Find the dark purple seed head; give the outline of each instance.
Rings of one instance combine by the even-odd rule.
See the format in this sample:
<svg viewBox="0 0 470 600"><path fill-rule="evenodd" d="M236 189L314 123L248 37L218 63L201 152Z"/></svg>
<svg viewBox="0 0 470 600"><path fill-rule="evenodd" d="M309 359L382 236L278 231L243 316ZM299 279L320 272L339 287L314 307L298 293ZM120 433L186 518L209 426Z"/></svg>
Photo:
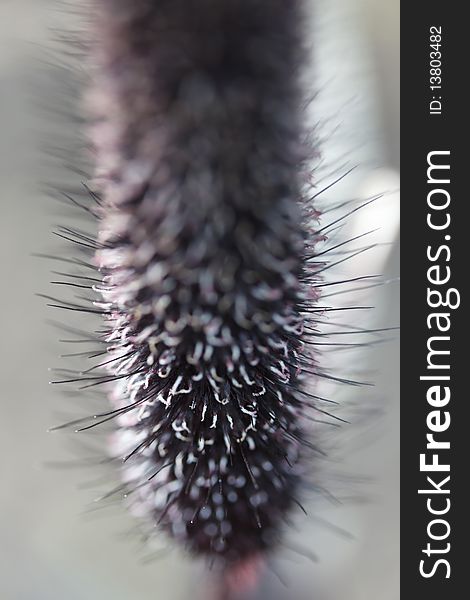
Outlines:
<svg viewBox="0 0 470 600"><path fill-rule="evenodd" d="M230 565L232 571L246 572L277 545L284 522L301 492L305 458L311 449L304 430L303 368L314 361L302 344L304 324L317 297L314 274L308 272L306 258L318 238L307 229L304 202L305 145L299 71L303 61L300 0L101 0L96 3L92 55L96 70L89 102L94 118L92 137L96 151L96 184L100 197L100 230L96 264L104 280L96 288L103 298L96 305L106 313L109 377L115 380L110 396L119 421L112 453L125 459L123 476L131 491L128 501L135 512L155 523L192 552Z"/></svg>

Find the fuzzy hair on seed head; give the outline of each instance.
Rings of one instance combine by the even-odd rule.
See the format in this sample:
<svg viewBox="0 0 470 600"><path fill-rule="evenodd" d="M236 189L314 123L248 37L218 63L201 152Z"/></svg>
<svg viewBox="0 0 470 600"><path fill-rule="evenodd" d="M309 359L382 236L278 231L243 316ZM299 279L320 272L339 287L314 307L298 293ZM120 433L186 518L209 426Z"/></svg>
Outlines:
<svg viewBox="0 0 470 600"><path fill-rule="evenodd" d="M96 165L94 184L98 201L99 235L95 262L103 281L94 288L102 297L94 305L105 316L111 403L118 425L112 441L112 454L124 458L123 479L133 491L127 499L133 512L159 527L194 554L217 561L233 573L257 570L261 559L278 545L284 524L302 492L306 459L313 447L304 424L304 412L311 407L304 392L305 372L314 370L316 357L306 353L303 332L318 296L318 278L307 259L320 237L309 228L317 213L305 201L305 162L309 155L302 123L303 94L299 81L304 59L301 0L98 0L93 9L91 55L94 82L88 97Z"/></svg>

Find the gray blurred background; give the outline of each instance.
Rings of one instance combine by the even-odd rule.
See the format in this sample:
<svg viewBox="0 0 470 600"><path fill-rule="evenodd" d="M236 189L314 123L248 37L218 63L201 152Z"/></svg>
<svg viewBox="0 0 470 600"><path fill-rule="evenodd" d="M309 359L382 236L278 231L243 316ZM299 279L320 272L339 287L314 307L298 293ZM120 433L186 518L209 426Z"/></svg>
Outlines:
<svg viewBox="0 0 470 600"><path fill-rule="evenodd" d="M100 474L74 467L73 433L49 434L46 429L60 421L67 403L80 403L48 385L48 368L58 364L58 355L67 351L56 342L60 335L46 320L60 318L34 293L50 293L52 262L32 257L32 253L58 251L50 233L61 219L41 187L46 180L79 181L58 160L50 160L43 146L67 144L72 150L77 124L66 124L43 109L49 105L55 110L68 100L60 86L69 76L60 66L60 54L51 59L52 27L74 29L78 0L66 3L46 0L0 0L0 253L2 285L0 355L1 406L0 439L0 600L201 600L207 596L207 570L161 540L157 541L158 559L146 563L142 544L127 534L136 524L121 508L90 511L97 493L92 481ZM326 355L325 361L349 374L375 380L375 389L355 388L329 390L344 404L353 424L333 432L327 443L333 450L322 469L322 481L342 502L313 498L305 503L309 516L299 516L252 600L394 600L398 598L399 466L398 344L394 331L368 350ZM313 67L307 78L312 89L320 92L312 107L312 120L319 120L325 166L320 171L328 183L328 171L360 164L352 174L322 197L324 207L347 198L363 198L386 191L385 197L349 221L343 235L356 235L362 231L380 227L373 240L381 245L340 267L331 277L384 273L385 285L337 297L337 303L373 304L377 309L353 320L355 326L384 327L398 325L398 197L399 143L398 0L310 0L309 38L312 47ZM84 442L94 444L94 433Z"/></svg>

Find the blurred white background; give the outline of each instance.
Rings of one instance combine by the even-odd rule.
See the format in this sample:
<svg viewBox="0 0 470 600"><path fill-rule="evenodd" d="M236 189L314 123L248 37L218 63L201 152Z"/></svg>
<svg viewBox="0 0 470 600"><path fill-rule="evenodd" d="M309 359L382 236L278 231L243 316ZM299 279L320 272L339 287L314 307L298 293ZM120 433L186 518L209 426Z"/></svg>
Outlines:
<svg viewBox="0 0 470 600"><path fill-rule="evenodd" d="M52 293L48 285L54 265L30 255L55 248L51 232L59 219L40 188L44 180L69 178L66 171L44 159L43 140L53 145L63 136L59 124L38 109L38 105L60 106L62 99L47 82L58 73L45 53L51 38L50 26L73 27L75 16L62 2L47 0L0 0L0 178L1 182L0 251L2 291L0 352L1 402L0 444L0 599L5 600L202 600L207 592L205 568L169 547L157 560L143 567L140 559L144 555L140 543L120 534L133 528L135 522L122 510L100 511L92 517L84 514L97 493L84 485L96 475L74 468L50 468L48 463L75 458L68 438L74 434L54 435L46 433L69 399L48 385L48 368L58 364L59 334L45 320L62 317L52 313L34 293ZM325 482L351 498L338 505L318 500L307 503L308 517L299 517L283 548L253 600L394 600L398 598L399 466L398 342L392 339L360 354L339 353L330 359L349 374L363 371L376 382L375 389L350 388L335 392L357 417L350 426L333 432L338 451L329 462ZM398 0L310 0L312 17L309 27L313 60L312 89L321 91L313 106L314 119L322 121L323 155L330 168L359 165L358 169L323 197L324 205L349 198L365 198L380 192L390 193L348 222L347 236L380 227L373 241L392 243L378 247L343 266L338 275L384 274L383 280L393 280L398 274L398 248L397 244L399 143ZM361 323L370 327L386 327L398 324L398 285L393 282L344 300L377 306ZM320 557L316 564L292 550L295 546L307 549ZM352 534L349 538L321 525L324 519ZM369 418L363 413L378 411L383 415ZM347 475L336 482L336 470Z"/></svg>

